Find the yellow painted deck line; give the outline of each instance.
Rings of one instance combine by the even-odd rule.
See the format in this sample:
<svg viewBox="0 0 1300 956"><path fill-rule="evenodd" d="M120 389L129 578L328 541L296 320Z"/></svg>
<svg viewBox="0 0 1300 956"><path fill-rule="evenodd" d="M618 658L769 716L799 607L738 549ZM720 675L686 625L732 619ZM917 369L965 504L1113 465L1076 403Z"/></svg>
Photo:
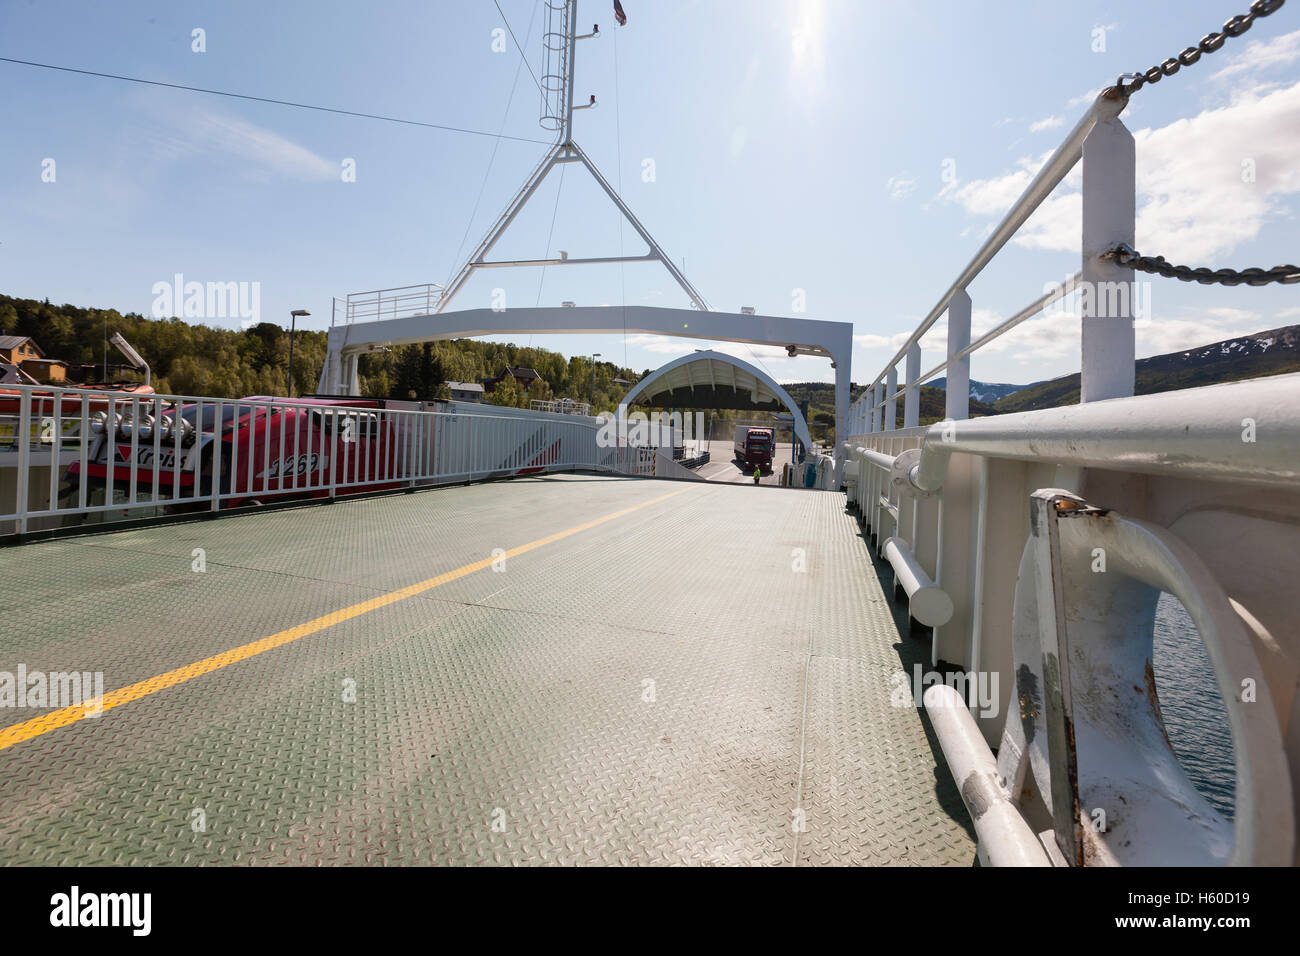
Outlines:
<svg viewBox="0 0 1300 956"><path fill-rule="evenodd" d="M690 489L684 488L620 510L508 550L502 555L488 557L434 577L343 608L263 638L118 689L78 705L67 707L0 729L0 750L169 688L285 645L335 625L467 576L490 566L501 557L511 558L566 538L679 495Z"/></svg>

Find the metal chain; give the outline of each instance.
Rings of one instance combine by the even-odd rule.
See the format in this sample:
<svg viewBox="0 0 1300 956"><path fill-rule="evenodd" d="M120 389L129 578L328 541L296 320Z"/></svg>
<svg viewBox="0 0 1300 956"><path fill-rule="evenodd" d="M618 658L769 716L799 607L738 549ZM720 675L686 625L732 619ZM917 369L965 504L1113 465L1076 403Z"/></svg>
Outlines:
<svg viewBox="0 0 1300 956"><path fill-rule="evenodd" d="M1163 257L1143 256L1126 243L1120 243L1102 255L1102 259L1111 260L1122 266L1128 266L1140 271L1186 282L1194 281L1205 285L1216 284L1230 286L1245 284L1253 286L1261 286L1272 283L1291 284L1300 282L1300 266L1288 264L1276 266L1271 269L1250 268L1242 270L1224 268L1216 270L1169 264Z"/></svg>
<svg viewBox="0 0 1300 956"><path fill-rule="evenodd" d="M1162 77L1175 75L1182 66L1190 66L1196 63L1202 55L1215 52L1222 47L1227 38L1240 36L1248 30L1256 18L1268 16L1283 6L1284 0L1256 0L1251 4L1249 13L1232 17L1225 23L1221 32L1213 32L1203 37L1195 47L1188 47L1176 57L1172 57L1141 73L1122 73L1117 80L1115 87L1122 96L1127 97L1147 84L1158 82Z"/></svg>

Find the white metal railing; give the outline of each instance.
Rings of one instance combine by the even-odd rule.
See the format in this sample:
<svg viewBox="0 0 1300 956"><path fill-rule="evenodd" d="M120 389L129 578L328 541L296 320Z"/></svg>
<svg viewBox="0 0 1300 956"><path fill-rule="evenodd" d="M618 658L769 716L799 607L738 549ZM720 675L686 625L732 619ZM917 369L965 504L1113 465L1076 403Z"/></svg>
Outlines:
<svg viewBox="0 0 1300 956"><path fill-rule="evenodd" d="M1295 862L1297 829L1291 793L1300 790L1300 762L1294 761L1300 725L1291 714L1300 701L1300 618L1287 585L1300 571L1300 373L1137 397L870 433L846 441L843 477L849 498L915 621L931 628L931 658L1001 686L991 713L951 713L952 695L924 695L952 773L980 772L975 802L998 813L976 824L986 862L1198 864ZM1176 595L1192 617L1214 667L1217 689L1229 718L1236 761L1236 816L1225 819L1196 792L1169 746L1157 701L1168 690L1152 670L1154 606L1162 591ZM1111 815L1107 830L1096 831L1090 822L1096 810ZM1024 837L1046 832L1044 857ZM1079 819L1073 818L1062 800L1077 801ZM1024 728L1024 714L1035 714L1037 730Z"/></svg>
<svg viewBox="0 0 1300 956"><path fill-rule="evenodd" d="M584 402L578 402L572 399L565 398L556 400L530 400L530 410L555 414L561 414L583 416L591 416L591 404Z"/></svg>
<svg viewBox="0 0 1300 956"><path fill-rule="evenodd" d="M1120 119L1130 93L1215 49L1282 5L1260 1L1182 54L1100 94L950 286L853 404L842 434L842 484L914 621L931 628L930 662L992 691L989 701L931 686L923 702L979 835L981 860L997 865L1300 865L1300 621L1292 586L1300 572L1300 373L1135 397L1134 268L1136 161L1135 141ZM1080 404L969 420L970 355L1077 289L1080 295ZM972 342L970 285L1072 170L1081 163L1081 270ZM1170 690L1219 700L1231 731L1234 813L1222 815L1193 784L1171 743L1159 699ZM1181 602L1213 671L1200 687L1170 687L1156 660L1154 635L1161 596ZM920 386L946 370L945 420L919 428ZM947 314L945 361L922 373L921 339ZM1199 271L1181 267L1157 274L1194 279ZM904 398L903 428L897 426L899 392Z"/></svg>
<svg viewBox="0 0 1300 956"><path fill-rule="evenodd" d="M1135 154L1132 136L1118 118L1128 100L1109 91L1101 93L944 294L851 407L846 437L895 429L898 396L904 397L904 428L918 425L920 385L946 370L946 418L958 421L968 417L970 355L1087 283L1095 293L1124 286L1128 294L1115 294L1111 312L1082 318L1082 397L1084 401L1132 395L1134 346L1132 281L1133 270L1102 259L1101 254L1118 242L1131 242L1134 229ZM1083 230L1081 271L972 342L969 286L1081 159L1083 163ZM947 313L947 355L943 362L922 374L920 339ZM898 379L899 361L906 361L901 388Z"/></svg>
<svg viewBox="0 0 1300 956"><path fill-rule="evenodd" d="M220 509L293 497L325 497L546 471L588 469L647 474L636 450L600 447L599 423L588 419L455 403L378 403L260 398L224 399L16 385L0 398L0 533L22 534L89 520Z"/></svg>
<svg viewBox="0 0 1300 956"><path fill-rule="evenodd" d="M445 288L437 283L422 284L349 294L344 300L334 297L332 305L332 324L350 324L360 321L374 321L434 313L437 309Z"/></svg>

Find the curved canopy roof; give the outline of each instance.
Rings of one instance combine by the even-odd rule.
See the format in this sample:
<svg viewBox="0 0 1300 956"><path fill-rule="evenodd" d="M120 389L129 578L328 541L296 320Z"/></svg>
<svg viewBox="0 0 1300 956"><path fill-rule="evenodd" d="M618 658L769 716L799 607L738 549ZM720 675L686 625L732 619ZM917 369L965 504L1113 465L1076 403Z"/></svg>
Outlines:
<svg viewBox="0 0 1300 956"><path fill-rule="evenodd" d="M623 399L623 404L639 404L657 407L750 409L779 411L790 399L787 393L765 373L746 362L724 353L708 350L683 356L661 367L632 388Z"/></svg>
<svg viewBox="0 0 1300 956"><path fill-rule="evenodd" d="M641 404L655 407L749 409L776 411L787 410L793 415L795 432L806 448L814 447L807 424L792 397L765 372L742 360L721 352L705 350L681 357L662 366L631 388L623 398L621 405Z"/></svg>

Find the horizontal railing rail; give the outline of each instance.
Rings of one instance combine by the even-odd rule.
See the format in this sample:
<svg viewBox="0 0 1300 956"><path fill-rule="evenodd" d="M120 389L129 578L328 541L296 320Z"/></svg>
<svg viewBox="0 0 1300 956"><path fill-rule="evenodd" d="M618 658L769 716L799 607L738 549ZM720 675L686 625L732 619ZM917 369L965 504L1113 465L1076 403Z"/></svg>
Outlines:
<svg viewBox="0 0 1300 956"><path fill-rule="evenodd" d="M1132 136L1118 119L1128 99L1113 87L1100 94L1060 144L959 275L851 406L846 436L858 436L897 428L897 400L904 397L904 428L919 423L919 388L923 383L947 370L945 418L967 419L970 356L1081 287L1083 283L1102 279L1132 285L1133 270L1101 259L1103 250L1133 233L1135 167ZM971 343L971 301L968 288L1080 161L1085 161L1084 205L1100 213L1084 216L1083 269ZM1133 337L1130 296L1123 301L1123 314L1106 316L1104 326L1084 319L1084 398L1104 398L1132 394ZM947 355L944 361L921 374L921 340L947 312ZM900 388L897 365L906 361L904 379ZM1121 367L1127 354L1128 370Z"/></svg>
<svg viewBox="0 0 1300 956"><path fill-rule="evenodd" d="M444 287L436 283L421 284L349 294L341 303L336 299L334 310L334 320L349 324L360 321L374 321L426 314L431 314L436 311L444 292Z"/></svg>
<svg viewBox="0 0 1300 956"><path fill-rule="evenodd" d="M530 400L530 410L555 414L561 414L581 416L591 416L591 403L577 401L565 398L556 400Z"/></svg>

